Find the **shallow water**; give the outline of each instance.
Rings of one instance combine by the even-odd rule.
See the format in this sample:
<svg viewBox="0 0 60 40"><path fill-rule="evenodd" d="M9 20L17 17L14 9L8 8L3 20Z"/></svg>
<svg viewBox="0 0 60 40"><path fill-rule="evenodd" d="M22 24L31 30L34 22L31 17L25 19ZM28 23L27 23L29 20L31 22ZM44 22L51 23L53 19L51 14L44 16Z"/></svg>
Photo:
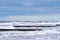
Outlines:
<svg viewBox="0 0 60 40"><path fill-rule="evenodd" d="M60 27L51 27L49 28L45 27L44 30L40 31L36 30L38 31L0 31L0 40L60 40Z"/></svg>

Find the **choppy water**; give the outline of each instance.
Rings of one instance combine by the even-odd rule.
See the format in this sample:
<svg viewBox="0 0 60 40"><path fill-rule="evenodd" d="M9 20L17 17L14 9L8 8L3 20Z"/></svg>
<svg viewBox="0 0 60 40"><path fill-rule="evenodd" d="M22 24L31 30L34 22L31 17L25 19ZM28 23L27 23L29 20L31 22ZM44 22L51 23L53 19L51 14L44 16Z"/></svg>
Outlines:
<svg viewBox="0 0 60 40"><path fill-rule="evenodd" d="M47 28L47 27L43 29L45 30L40 31L36 30L38 31L1 31L0 34L0 40L60 40L60 27L53 27Z"/></svg>

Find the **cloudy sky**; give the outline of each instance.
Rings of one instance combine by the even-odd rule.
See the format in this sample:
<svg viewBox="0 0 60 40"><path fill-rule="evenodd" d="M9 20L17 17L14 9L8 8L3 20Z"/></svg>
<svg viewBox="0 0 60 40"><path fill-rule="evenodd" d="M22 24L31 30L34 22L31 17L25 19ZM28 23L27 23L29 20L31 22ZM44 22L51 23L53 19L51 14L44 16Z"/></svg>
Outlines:
<svg viewBox="0 0 60 40"><path fill-rule="evenodd" d="M43 21L41 20L46 21L60 21L60 0L0 0L0 21Z"/></svg>

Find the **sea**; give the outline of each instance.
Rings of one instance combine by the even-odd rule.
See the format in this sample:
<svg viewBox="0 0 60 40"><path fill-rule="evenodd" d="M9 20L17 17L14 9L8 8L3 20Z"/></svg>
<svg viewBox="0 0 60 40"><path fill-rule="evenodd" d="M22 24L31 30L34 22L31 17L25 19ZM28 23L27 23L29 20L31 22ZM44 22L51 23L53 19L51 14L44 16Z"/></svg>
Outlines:
<svg viewBox="0 0 60 40"><path fill-rule="evenodd" d="M38 31L40 30L32 31L0 31L0 40L60 40L60 26L56 27L46 27L42 30Z"/></svg>

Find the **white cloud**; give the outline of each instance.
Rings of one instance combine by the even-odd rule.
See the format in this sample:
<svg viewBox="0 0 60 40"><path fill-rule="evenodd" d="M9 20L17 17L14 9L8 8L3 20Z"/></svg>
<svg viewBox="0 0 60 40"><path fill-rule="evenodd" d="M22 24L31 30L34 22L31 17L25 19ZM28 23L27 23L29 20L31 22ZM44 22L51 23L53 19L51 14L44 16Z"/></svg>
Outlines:
<svg viewBox="0 0 60 40"><path fill-rule="evenodd" d="M60 15L43 15L31 16L22 16L18 15L20 16L12 16L0 17L0 20L5 21L60 21Z"/></svg>

